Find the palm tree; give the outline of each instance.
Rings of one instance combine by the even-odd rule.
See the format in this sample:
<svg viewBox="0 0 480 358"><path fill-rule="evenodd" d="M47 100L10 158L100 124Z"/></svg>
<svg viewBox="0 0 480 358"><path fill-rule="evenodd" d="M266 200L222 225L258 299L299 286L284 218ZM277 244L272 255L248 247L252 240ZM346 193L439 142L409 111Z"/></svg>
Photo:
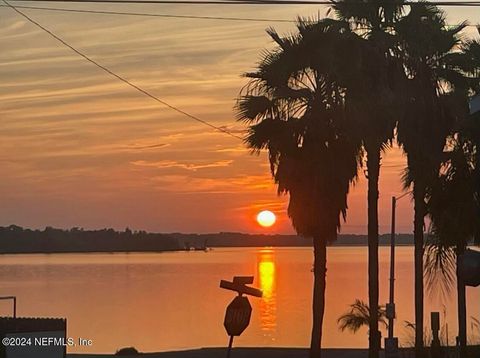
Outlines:
<svg viewBox="0 0 480 358"><path fill-rule="evenodd" d="M275 49L265 52L255 72L247 73L246 77L250 79L240 96L236 107L239 119L249 124L249 130L244 142L256 153L267 149L272 175L280 193L289 195L288 214L297 233L302 236L313 238L314 256L313 320L310 357L321 357L321 345L322 327L325 303L327 244L336 240L338 231L347 212L347 197L351 183L355 181L362 154L359 143L349 135L350 126L345 111L345 85L341 82L349 68L338 59L356 50L352 43L353 39L343 32L338 25L328 20L319 21L299 19L297 25L298 34L281 38L272 28L267 31L277 45Z"/></svg>
<svg viewBox="0 0 480 358"><path fill-rule="evenodd" d="M393 138L395 125L401 111L398 93L403 93L403 83L404 71L396 50L397 45L392 29L404 9L401 2L394 2L387 0L341 0L334 3L333 7L339 19L348 25L350 29L364 39L369 50L362 57L357 59L360 63L361 80L354 84L350 90L347 104L358 131L360 132L367 159L368 199L368 249L369 255L368 268L369 304L371 318L376 316L379 306L378 257L379 235L378 213L379 181L381 161L381 154ZM378 319L372 318L369 323L369 358L378 358L381 343L378 325Z"/></svg>
<svg viewBox="0 0 480 358"><path fill-rule="evenodd" d="M455 92L456 87L464 88L464 79L460 70L463 59L460 53L455 52L460 44L459 32L465 28L464 24L450 29L446 28L444 15L437 7L423 3L413 5L408 15L397 22L395 29L403 50L408 81L406 95L406 112L398 124L398 140L407 155L408 168L404 180L406 189L413 185L415 260L415 341L416 355L421 356L423 347L424 314L423 310L424 292L423 276L424 236L425 217L427 213L425 201L429 185L437 175L447 138L458 119L458 103L462 96Z"/></svg>
<svg viewBox="0 0 480 358"><path fill-rule="evenodd" d="M466 103L464 103L464 117L450 138L448 150L445 154L440 173L431 189L428 198L428 211L431 218L431 229L433 239L429 241L427 260L427 275L430 285L436 280L439 272L447 288L456 280L457 284L458 334L462 358L466 355L467 331L466 298L465 285L459 270L462 258L468 243L474 242L480 245L480 113L469 115ZM468 96L480 92L480 43L476 41L469 41L462 45L462 53L455 56L461 56L463 81L463 100L467 102Z"/></svg>
<svg viewBox="0 0 480 358"><path fill-rule="evenodd" d="M414 214L415 270L415 345L417 356L421 356L423 350L424 312L423 304L424 298L423 268L424 248L424 221L427 211L425 200L430 186L434 182L442 163L443 153L448 138L453 129L464 116L468 90L473 79L465 75L472 64L461 51L461 38L459 33L465 28L465 24L447 29L443 12L436 7L425 3L420 3L412 7L409 13L396 23L395 30L403 52L407 77L407 91L404 99L406 111L398 124L398 140L407 155L408 168L404 177L405 188L413 187Z"/></svg>
<svg viewBox="0 0 480 358"><path fill-rule="evenodd" d="M477 187L475 171L480 169L475 167L475 145L458 134L452 140L450 151L446 153L446 158L441 173L432 189L428 199L428 208L431 219L431 225L432 239L429 243L428 250L429 256L428 267L431 279L435 277L435 273L440 271L449 283L453 283L455 277L457 282L458 334L461 351L459 356L466 357L467 336L466 331L467 323L465 285L459 272L460 262L468 244L478 237L480 230L480 219L478 215L480 208L480 194Z"/></svg>
<svg viewBox="0 0 480 358"><path fill-rule="evenodd" d="M361 300L356 299L354 303L350 305L350 310L339 317L337 321L339 328L342 332L348 329L353 333L356 333L361 327L365 326L369 327L370 323L370 309L367 303ZM388 326L385 308L379 305L377 315L378 322L382 324L387 328Z"/></svg>

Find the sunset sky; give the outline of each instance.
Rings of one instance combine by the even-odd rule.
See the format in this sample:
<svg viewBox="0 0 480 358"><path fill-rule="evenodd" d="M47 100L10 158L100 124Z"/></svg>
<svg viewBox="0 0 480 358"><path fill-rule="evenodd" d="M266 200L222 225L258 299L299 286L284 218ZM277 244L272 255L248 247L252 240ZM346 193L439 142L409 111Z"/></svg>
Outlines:
<svg viewBox="0 0 480 358"><path fill-rule="evenodd" d="M34 228L50 227L127 228L161 232L207 232L230 231L266 233L293 233L285 211L288 198L278 197L271 179L266 155L252 156L239 140L215 131L161 105L106 74L71 51L8 8L0 6L0 226L14 224ZM264 30L271 25L283 33L294 30L294 25L289 23L232 21L124 16L54 12L20 9L92 58L164 100L218 126L225 126L235 131L244 128L234 120L234 101L245 81L240 75L254 68L263 49L273 45ZM166 14L284 19L293 20L296 15L325 15L327 8L315 6L232 6L57 4L40 3L34 5L65 8L109 10ZM380 192L380 232L387 232L390 224L390 196L402 193L401 176L405 160L398 149L384 154ZM345 233L366 233L366 201L365 180L363 174L350 196L348 220L341 230ZM464 8L448 8L449 23L457 23L464 19L480 24L480 11ZM398 231L409 232L413 218L409 198L399 202ZM278 221L272 228L261 228L255 221L256 214L263 209L275 211ZM33 5L14 0L15 5Z"/></svg>

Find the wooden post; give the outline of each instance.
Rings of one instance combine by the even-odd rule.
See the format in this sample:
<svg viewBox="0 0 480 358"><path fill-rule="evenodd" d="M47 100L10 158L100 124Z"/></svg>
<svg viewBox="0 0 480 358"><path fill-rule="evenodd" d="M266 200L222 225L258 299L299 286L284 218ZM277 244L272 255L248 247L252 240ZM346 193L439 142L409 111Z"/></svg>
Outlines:
<svg viewBox="0 0 480 358"><path fill-rule="evenodd" d="M440 350L440 339L439 335L440 327L440 313L438 312L431 312L431 328L432 332L431 353L431 357L434 358L439 358L441 353Z"/></svg>

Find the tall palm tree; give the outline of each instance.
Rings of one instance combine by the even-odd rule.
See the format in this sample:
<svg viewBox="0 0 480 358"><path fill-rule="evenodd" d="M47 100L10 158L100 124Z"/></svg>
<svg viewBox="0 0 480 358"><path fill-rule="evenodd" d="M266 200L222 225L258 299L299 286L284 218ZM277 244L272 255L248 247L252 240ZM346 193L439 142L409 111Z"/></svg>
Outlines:
<svg viewBox="0 0 480 358"><path fill-rule="evenodd" d="M240 96L236 107L239 119L249 124L249 132L245 139L247 146L257 153L267 149L272 175L280 193L289 195L288 214L297 233L302 236L313 238L314 256L313 320L310 356L317 358L321 356L321 345L322 327L325 303L327 244L336 240L342 218L345 219L347 211L347 197L351 183L355 181L362 156L359 143L350 137L348 119L345 113L345 85L342 80L348 70L348 54L353 56L356 49L350 37L336 24L328 20L319 21L298 19L296 35L281 37L272 28L267 31L276 44L275 49L265 52L255 72L247 73L246 77L250 79Z"/></svg>
<svg viewBox="0 0 480 358"><path fill-rule="evenodd" d="M426 5L413 7L409 15L403 19L397 26L397 30L404 43L408 58L409 84L407 112L398 125L398 140L407 154L408 170L404 180L406 188L413 184L414 212L414 234L415 252L414 256L415 274L415 342L416 352L419 356L423 347L424 313L423 304L424 300L423 275L424 219L426 214L425 199L428 184L437 173L446 139L453 125L451 118L446 118L440 104L439 92L441 88L440 78L436 71L443 65L442 61L446 53L450 52L455 44L454 37L444 33L443 19L437 16L438 9ZM443 49L439 49L439 40L448 42ZM423 15L426 20L422 21Z"/></svg>
<svg viewBox="0 0 480 358"><path fill-rule="evenodd" d="M427 211L425 200L431 184L435 181L442 163L443 153L448 138L453 129L464 116L468 89L472 79L464 74L471 64L462 52L460 32L465 28L465 24L447 29L443 12L436 7L425 3L419 3L412 7L409 13L396 23L395 30L404 57L407 79L407 88L404 99L406 111L398 124L398 140L407 155L408 168L404 177L405 188L413 187L414 214L415 272L415 347L417 356L421 356L423 351L424 311L423 305L424 299L423 265L424 251L424 222Z"/></svg>
<svg viewBox="0 0 480 358"><path fill-rule="evenodd" d="M466 357L467 333L466 295L465 285L459 272L461 259L468 245L476 239L479 245L478 236L480 229L480 219L478 215L480 208L480 194L477 187L475 171L480 169L475 167L476 145L467 139L458 134L451 141L451 150L447 152L441 173L433 186L428 199L428 208L431 219L431 230L433 238L429 243L430 265L429 269L434 272L440 270L451 284L456 277L457 287L458 333L461 352L460 357Z"/></svg>
<svg viewBox="0 0 480 358"><path fill-rule="evenodd" d="M391 141L394 135L394 128L401 109L398 93L403 93L403 79L404 75L401 61L398 57L396 39L391 30L403 11L402 2L394 2L387 0L339 0L332 6L338 18L349 26L350 30L354 32L364 39L367 44L368 51L356 61L361 61L360 70L360 81L354 84L350 90L347 104L356 123L356 127L361 136L367 159L368 199L368 249L369 254L368 267L369 304L371 319L369 323L369 358L378 358L381 343L377 317L379 304L379 283L378 278L379 270L378 257L379 235L378 210L379 188L379 181L381 162L381 154Z"/></svg>

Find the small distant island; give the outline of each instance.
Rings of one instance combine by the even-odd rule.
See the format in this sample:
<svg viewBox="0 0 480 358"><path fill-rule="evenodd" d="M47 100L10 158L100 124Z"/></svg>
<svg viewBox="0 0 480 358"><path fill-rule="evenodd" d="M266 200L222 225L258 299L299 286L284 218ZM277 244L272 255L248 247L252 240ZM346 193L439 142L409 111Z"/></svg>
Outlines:
<svg viewBox="0 0 480 358"><path fill-rule="evenodd" d="M133 231L127 228L123 231L117 231L113 229L88 230L75 227L69 230L50 227L40 230L34 230L14 225L0 227L0 253L5 254L28 253L74 253L97 252L158 252L188 250L205 250L218 247L257 247L261 246L284 247L293 247L297 246L306 247L312 246L312 240L294 235L273 235L251 234L228 232L201 234L169 233L151 233L144 231ZM368 243L366 235L345 234L340 236L333 246L364 246ZM398 234L396 241L398 245L412 245L414 236L408 234ZM389 235L380 235L380 245L389 245Z"/></svg>

